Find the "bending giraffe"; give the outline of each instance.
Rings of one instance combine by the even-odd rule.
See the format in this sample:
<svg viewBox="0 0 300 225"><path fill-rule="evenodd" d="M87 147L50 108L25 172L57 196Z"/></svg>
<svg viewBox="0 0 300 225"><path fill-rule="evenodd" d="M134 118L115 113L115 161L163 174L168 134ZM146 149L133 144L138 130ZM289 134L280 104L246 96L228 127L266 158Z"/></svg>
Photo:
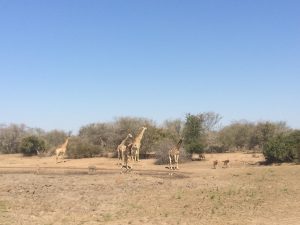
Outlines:
<svg viewBox="0 0 300 225"><path fill-rule="evenodd" d="M69 137L68 137L65 142L65 143L55 150L56 154L56 163L58 163L58 159L61 154L62 156L62 160L64 160L64 156L66 151L69 139Z"/></svg>
<svg viewBox="0 0 300 225"><path fill-rule="evenodd" d="M124 154L126 150L127 146L126 143L128 139L132 138L132 135L129 133L123 141L118 145L117 150L118 158L121 164L124 162Z"/></svg>
<svg viewBox="0 0 300 225"><path fill-rule="evenodd" d="M141 141L143 137L144 133L145 132L147 128L146 127L142 127L142 129L140 133L134 140L130 148L131 155L131 159L133 156L134 161L139 161L139 152L141 145Z"/></svg>
<svg viewBox="0 0 300 225"><path fill-rule="evenodd" d="M178 162L179 160L180 148L183 141L182 137L177 144L176 146L172 147L169 151L169 170L174 169L174 167L172 165L172 159L175 161L173 162L177 164L176 165L175 169L179 169Z"/></svg>

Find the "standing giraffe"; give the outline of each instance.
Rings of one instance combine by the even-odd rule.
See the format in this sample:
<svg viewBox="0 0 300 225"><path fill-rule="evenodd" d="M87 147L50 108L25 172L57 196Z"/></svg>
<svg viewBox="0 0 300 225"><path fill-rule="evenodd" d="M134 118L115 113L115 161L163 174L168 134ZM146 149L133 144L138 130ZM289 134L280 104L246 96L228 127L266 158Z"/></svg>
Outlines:
<svg viewBox="0 0 300 225"><path fill-rule="evenodd" d="M144 133L145 132L147 128L146 127L142 127L142 129L140 133L134 140L131 146L131 157L133 157L134 161L139 161L139 152L141 145L141 141L143 137Z"/></svg>
<svg viewBox="0 0 300 225"><path fill-rule="evenodd" d="M177 144L176 146L172 147L169 151L169 170L174 169L172 165L172 159L174 159L174 163L176 163L176 167L174 168L179 169L178 165L180 150L181 145L183 141L182 137Z"/></svg>
<svg viewBox="0 0 300 225"><path fill-rule="evenodd" d="M127 171L130 167L132 169L132 165L130 166L128 164L129 155L131 151L132 143L128 145L127 145L124 152L123 153L123 160L122 169L125 167Z"/></svg>
<svg viewBox="0 0 300 225"><path fill-rule="evenodd" d="M123 141L118 145L117 149L118 157L119 161L121 161L121 165L124 160L124 154L126 150L127 146L126 143L129 138L132 138L132 135L129 133Z"/></svg>
<svg viewBox="0 0 300 225"><path fill-rule="evenodd" d="M64 160L64 156L66 151L69 139L69 137L68 137L65 142L65 143L55 150L56 154L56 163L58 163L58 159L59 155L62 155L62 159Z"/></svg>

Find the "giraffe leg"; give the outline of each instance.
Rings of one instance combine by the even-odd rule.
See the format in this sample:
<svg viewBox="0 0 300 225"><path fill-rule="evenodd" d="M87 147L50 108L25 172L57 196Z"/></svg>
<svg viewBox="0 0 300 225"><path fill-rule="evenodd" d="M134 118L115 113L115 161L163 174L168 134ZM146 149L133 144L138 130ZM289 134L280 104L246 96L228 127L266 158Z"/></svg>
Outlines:
<svg viewBox="0 0 300 225"><path fill-rule="evenodd" d="M125 151L121 151L121 164L122 168L125 162L124 153L124 152Z"/></svg>
<svg viewBox="0 0 300 225"><path fill-rule="evenodd" d="M134 157L134 161L136 161L137 160L136 151L134 148L133 153Z"/></svg>
<svg viewBox="0 0 300 225"><path fill-rule="evenodd" d="M175 156L176 158L176 169L179 169L178 160L179 162L179 155Z"/></svg>
<svg viewBox="0 0 300 225"><path fill-rule="evenodd" d="M172 167L172 159L170 155L169 157L169 168L171 171Z"/></svg>
<svg viewBox="0 0 300 225"><path fill-rule="evenodd" d="M133 159L133 154L131 150L130 152L130 156L131 162Z"/></svg>
<svg viewBox="0 0 300 225"><path fill-rule="evenodd" d="M133 149L133 160L136 161L137 161L137 153L136 149Z"/></svg>
<svg viewBox="0 0 300 225"><path fill-rule="evenodd" d="M123 150L122 152L122 164L121 168L123 168L123 167L127 168L126 154L125 156Z"/></svg>

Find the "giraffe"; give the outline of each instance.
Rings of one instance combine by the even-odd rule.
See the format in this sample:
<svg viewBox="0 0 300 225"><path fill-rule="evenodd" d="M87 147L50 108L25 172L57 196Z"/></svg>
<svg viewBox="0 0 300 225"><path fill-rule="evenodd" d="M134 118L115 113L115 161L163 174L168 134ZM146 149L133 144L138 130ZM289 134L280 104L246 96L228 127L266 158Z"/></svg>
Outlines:
<svg viewBox="0 0 300 225"><path fill-rule="evenodd" d="M130 133L129 133L123 141L118 145L117 150L118 158L120 162L121 160L121 165L124 160L124 154L126 150L127 146L126 144L127 140L133 137Z"/></svg>
<svg viewBox="0 0 300 225"><path fill-rule="evenodd" d="M55 150L56 154L56 163L58 163L58 159L59 155L62 155L62 159L64 160L64 156L66 151L69 139L69 137L68 137L65 142L65 143Z"/></svg>
<svg viewBox="0 0 300 225"><path fill-rule="evenodd" d="M128 160L129 156L131 153L132 143L128 145L126 147L125 145L125 150L123 154L123 161L122 161L123 163L121 168L123 169L125 167L127 171L129 168L132 169L132 165L130 166L128 166Z"/></svg>
<svg viewBox="0 0 300 225"><path fill-rule="evenodd" d="M182 143L183 141L182 137L177 144L177 145L171 148L168 153L169 155L169 170L174 169L172 165L172 159L174 159L174 163L176 163L176 165L175 169L179 169L178 164L179 157L180 151L179 152Z"/></svg>
<svg viewBox="0 0 300 225"><path fill-rule="evenodd" d="M139 152L141 145L141 141L143 137L144 133L145 132L147 128L146 127L142 127L142 129L140 133L134 140L131 146L130 147L129 151L131 152L131 159L133 156L134 161L139 161Z"/></svg>

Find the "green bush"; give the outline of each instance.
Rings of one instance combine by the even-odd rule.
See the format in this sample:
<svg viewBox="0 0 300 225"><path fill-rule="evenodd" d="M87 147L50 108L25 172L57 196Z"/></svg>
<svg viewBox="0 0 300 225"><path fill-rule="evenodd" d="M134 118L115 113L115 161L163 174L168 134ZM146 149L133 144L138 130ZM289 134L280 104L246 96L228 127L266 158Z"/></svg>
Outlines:
<svg viewBox="0 0 300 225"><path fill-rule="evenodd" d="M67 149L66 153L69 158L89 158L101 155L104 151L103 147L102 147L98 145L91 144L91 143L84 139L80 138L76 137L78 138L72 138L69 143Z"/></svg>
<svg viewBox="0 0 300 225"><path fill-rule="evenodd" d="M46 147L45 146L45 141L42 139L36 136L30 136L22 139L21 144L21 145L20 149L22 153L26 156L30 156L39 154L45 151Z"/></svg>
<svg viewBox="0 0 300 225"><path fill-rule="evenodd" d="M294 157L295 161L300 162L300 130L296 130L292 132L288 135L288 137L287 138L292 148L293 154L294 152Z"/></svg>
<svg viewBox="0 0 300 225"><path fill-rule="evenodd" d="M299 161L299 157L300 137L300 131L295 131L285 135L280 135L276 137L269 140L265 145L263 149L263 153L266 159L266 161L270 163L275 162L290 162L294 161L298 158Z"/></svg>
<svg viewBox="0 0 300 225"><path fill-rule="evenodd" d="M207 153L223 153L229 150L229 149L224 146L213 145L211 146L207 146L209 147L205 148L204 152Z"/></svg>
<svg viewBox="0 0 300 225"><path fill-rule="evenodd" d="M200 154L204 153L204 146L200 143L196 142L192 142L188 144L187 143L186 148L187 150L190 154L195 153Z"/></svg>

